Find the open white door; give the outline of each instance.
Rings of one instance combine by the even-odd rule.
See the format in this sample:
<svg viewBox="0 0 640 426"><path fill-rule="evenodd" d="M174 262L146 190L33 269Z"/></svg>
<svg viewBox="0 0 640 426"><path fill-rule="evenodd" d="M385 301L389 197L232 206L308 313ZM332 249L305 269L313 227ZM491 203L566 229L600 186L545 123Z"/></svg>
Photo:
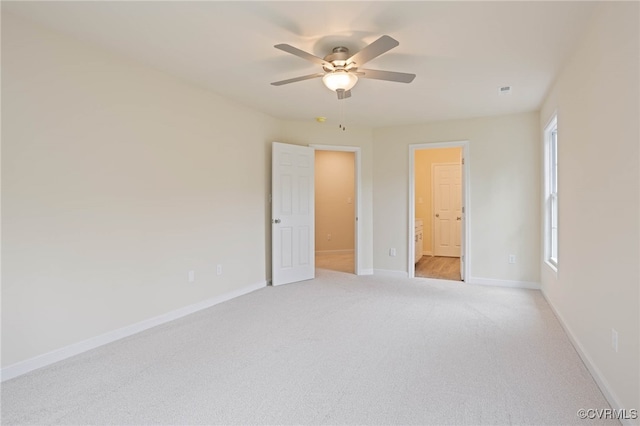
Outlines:
<svg viewBox="0 0 640 426"><path fill-rule="evenodd" d="M460 190L461 195L460 200L460 221L459 225L460 233L460 277L461 281L465 281L465 262L466 230L466 217L465 213L466 187L465 164L464 149L461 149L460 172L461 189Z"/></svg>
<svg viewBox="0 0 640 426"><path fill-rule="evenodd" d="M315 278L314 188L314 148L273 142L272 151L272 282L273 286Z"/></svg>

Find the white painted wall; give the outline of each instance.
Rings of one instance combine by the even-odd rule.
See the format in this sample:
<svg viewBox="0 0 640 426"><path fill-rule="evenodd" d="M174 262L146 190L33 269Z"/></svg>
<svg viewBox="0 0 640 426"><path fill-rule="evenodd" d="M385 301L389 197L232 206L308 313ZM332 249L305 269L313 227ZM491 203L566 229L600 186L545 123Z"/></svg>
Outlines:
<svg viewBox="0 0 640 426"><path fill-rule="evenodd" d="M540 169L539 118L537 113L526 113L499 117L447 121L374 130L374 257L376 269L407 272L407 249L409 144L429 143L468 140L470 144L469 170L470 174L470 216L471 233L469 237L470 251L470 278L533 283L539 282L539 238L540 228L539 191ZM517 255L517 264L508 264L508 254ZM388 250L393 247L397 249L397 257L390 257Z"/></svg>
<svg viewBox="0 0 640 426"><path fill-rule="evenodd" d="M6 14L2 15L2 208L3 249L2 290L2 363L3 367L161 314L248 286L266 282L265 230L267 149L276 137L279 123L274 119L228 101L205 90ZM187 284L187 271L195 270L196 283ZM223 264L223 276L215 275L216 264Z"/></svg>
<svg viewBox="0 0 640 426"><path fill-rule="evenodd" d="M266 282L271 277L270 205L267 198L270 191L271 142L361 146L362 206L361 229L363 245L360 263L363 273L372 272L372 131L353 127L344 132L327 124L283 122L233 103L200 87L191 85L122 57L46 29L6 13L2 17L3 185L2 368L152 319ZM187 271L195 270L196 283L187 283ZM216 276L216 264L223 264L223 276Z"/></svg>
<svg viewBox="0 0 640 426"><path fill-rule="evenodd" d="M554 111L558 110L559 200L559 267L557 276L544 262L541 271L543 292L563 321L595 374L617 402L618 408L637 409L640 405L640 272L639 144L640 90L639 83L640 43L639 24L640 8L637 2L613 2L600 4L593 22L579 46L557 79L541 110L539 128L542 129ZM611 341L612 327L619 332L619 353L613 351Z"/></svg>

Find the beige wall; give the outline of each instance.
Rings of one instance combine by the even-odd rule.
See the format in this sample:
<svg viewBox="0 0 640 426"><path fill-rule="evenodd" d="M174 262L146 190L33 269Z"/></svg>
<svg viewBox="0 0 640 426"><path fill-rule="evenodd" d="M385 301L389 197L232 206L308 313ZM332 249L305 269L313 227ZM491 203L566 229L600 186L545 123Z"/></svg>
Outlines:
<svg viewBox="0 0 640 426"><path fill-rule="evenodd" d="M8 365L241 288L265 282L265 207L266 149L278 132L278 121L196 87L3 13L2 20L2 265L2 366ZM187 271L195 270L196 283L187 283ZM216 264L223 264L223 275L215 275Z"/></svg>
<svg viewBox="0 0 640 426"><path fill-rule="evenodd" d="M467 160L470 177L470 201L467 212L471 230L469 235L470 255L470 278L535 283L539 282L539 246L540 224L539 191L540 170L539 117L537 113L525 113L507 116L438 122L419 125L375 129L374 134L374 227L375 231L374 262L376 269L407 272L408 228L408 178L409 144L430 143L469 140L470 155ZM508 264L508 254L517 255L517 264ZM397 248L397 257L389 257L389 248Z"/></svg>
<svg viewBox="0 0 640 426"><path fill-rule="evenodd" d="M2 13L3 90L2 223L2 367L8 366L214 297L266 282L271 277L270 194L271 142L352 146L360 148L360 203L361 273L372 273L372 130L351 126L347 132L313 122L282 122L224 99L212 93L103 50ZM187 272L194 269L197 282L187 284ZM216 275L216 264L223 264L223 275Z"/></svg>
<svg viewBox="0 0 640 426"><path fill-rule="evenodd" d="M354 250L355 196L355 154L351 152L325 151L315 151L315 246L316 252Z"/></svg>
<svg viewBox="0 0 640 426"><path fill-rule="evenodd" d="M545 296L555 308L591 366L595 369L620 406L629 409L640 408L640 278L639 139L639 93L640 58L639 7L638 2L618 3L600 4L592 24L574 55L567 63L542 107L539 128L543 128L554 111L558 111L559 201L559 265L557 277L547 264L542 264L542 285ZM619 332L619 352L614 352L611 344L611 328Z"/></svg>
<svg viewBox="0 0 640 426"><path fill-rule="evenodd" d="M432 165L438 163L459 163L461 158L462 148L441 148L439 149L428 149L416 150L414 159L415 189L415 218L423 220L423 250L424 254L432 254L433 236L432 187Z"/></svg>

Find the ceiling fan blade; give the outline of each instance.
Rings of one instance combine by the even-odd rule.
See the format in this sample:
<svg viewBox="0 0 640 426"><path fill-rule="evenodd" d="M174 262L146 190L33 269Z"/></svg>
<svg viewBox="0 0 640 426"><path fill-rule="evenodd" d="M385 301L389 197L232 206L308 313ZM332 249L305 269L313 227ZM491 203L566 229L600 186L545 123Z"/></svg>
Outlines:
<svg viewBox="0 0 640 426"><path fill-rule="evenodd" d="M323 65L330 64L322 58L318 57L287 44L278 44L273 47L281 50L318 64Z"/></svg>
<svg viewBox="0 0 640 426"><path fill-rule="evenodd" d="M403 73L399 72L385 71L366 69L358 69L358 72L363 74L358 77L365 78L383 80L396 82L409 83L413 81L416 76L415 74Z"/></svg>
<svg viewBox="0 0 640 426"><path fill-rule="evenodd" d="M270 85L279 86L300 81L321 77L325 75L325 73L314 73L316 74L312 74L298 77L290 79L274 82L270 83L272 84Z"/></svg>
<svg viewBox="0 0 640 426"><path fill-rule="evenodd" d="M357 67L365 64L365 63L386 52L399 45L399 42L387 35L384 35L347 59L346 63L355 63Z"/></svg>
<svg viewBox="0 0 640 426"><path fill-rule="evenodd" d="M339 100L344 99L351 97L351 90L337 89L336 92Z"/></svg>

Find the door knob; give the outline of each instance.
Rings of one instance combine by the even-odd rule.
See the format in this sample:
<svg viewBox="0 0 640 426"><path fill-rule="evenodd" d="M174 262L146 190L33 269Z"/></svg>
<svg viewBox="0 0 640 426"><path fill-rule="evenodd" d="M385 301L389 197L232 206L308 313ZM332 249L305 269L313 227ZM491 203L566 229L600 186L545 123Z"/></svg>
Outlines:
<svg viewBox="0 0 640 426"><path fill-rule="evenodd" d="M276 224L282 223L281 222L281 220L280 219L276 219L272 222Z"/></svg>
<svg viewBox="0 0 640 426"><path fill-rule="evenodd" d="M457 217L456 220L460 221L461 219L461 217Z"/></svg>
<svg viewBox="0 0 640 426"><path fill-rule="evenodd" d="M434 215L437 217L435 218L439 218L439 214Z"/></svg>

